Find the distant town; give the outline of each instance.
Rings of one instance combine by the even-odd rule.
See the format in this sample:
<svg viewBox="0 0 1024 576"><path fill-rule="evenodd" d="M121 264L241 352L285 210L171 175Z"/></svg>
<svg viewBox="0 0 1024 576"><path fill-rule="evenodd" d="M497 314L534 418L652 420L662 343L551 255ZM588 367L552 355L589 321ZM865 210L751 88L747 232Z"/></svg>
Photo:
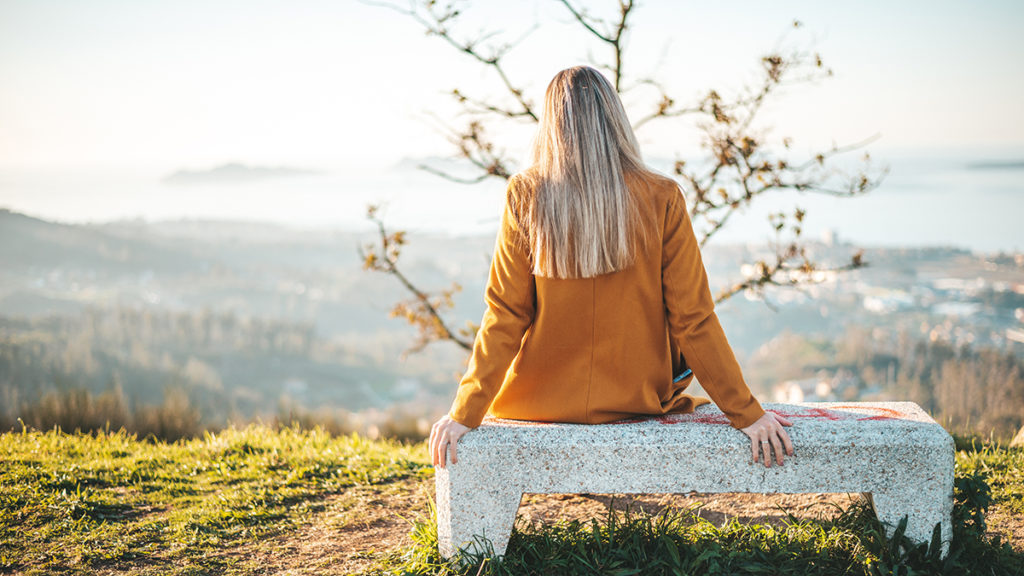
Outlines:
<svg viewBox="0 0 1024 576"><path fill-rule="evenodd" d="M135 405L164 403L169 389L180 390L209 421L331 411L368 425L399 412L421 421L447 408L466 354L452 344L438 343L419 353L405 354L414 337L411 327L387 314L393 303L408 296L392 278L363 271L356 248L373 237L341 232L296 230L273 225L194 221L156 222L129 221L95 225L58 224L0 210L0 401L9 412L55 391L83 388L97 395L116 389ZM846 262L860 249L831 237L806 245L818 268L812 283L733 296L717 310L750 385L762 397L785 401L880 399L917 394L955 376L946 360L986 365L978 355L992 353L1024 363L1024 254L978 254L952 247L865 249L862 269L838 273L827 270ZM478 321L483 311L483 288L494 238L411 235L401 262L407 274L426 290L462 285L448 318L455 327ZM715 292L743 278L752 262L775 254L768 246L708 246L703 256Z"/></svg>

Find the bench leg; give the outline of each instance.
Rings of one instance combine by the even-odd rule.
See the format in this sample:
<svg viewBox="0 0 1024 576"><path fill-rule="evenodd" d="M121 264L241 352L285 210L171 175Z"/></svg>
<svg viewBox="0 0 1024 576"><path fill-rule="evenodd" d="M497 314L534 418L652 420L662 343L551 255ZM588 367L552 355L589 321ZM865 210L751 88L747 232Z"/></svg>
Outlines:
<svg viewBox="0 0 1024 576"><path fill-rule="evenodd" d="M905 534L911 540L918 543L930 543L935 524L941 524L942 556L947 555L952 535L952 523L951 519L952 507L952 491L937 490L915 485L912 489L898 489L879 491L864 495L872 505L877 517L886 527L886 532L890 537L904 516L908 517L907 528Z"/></svg>
<svg viewBox="0 0 1024 576"><path fill-rule="evenodd" d="M494 556L503 555L509 540L523 492L512 487L502 487L465 482L452 482L447 470L439 469L436 474L436 485L438 544L441 557L448 558L460 549L472 552L481 552L477 538L481 537L489 541Z"/></svg>

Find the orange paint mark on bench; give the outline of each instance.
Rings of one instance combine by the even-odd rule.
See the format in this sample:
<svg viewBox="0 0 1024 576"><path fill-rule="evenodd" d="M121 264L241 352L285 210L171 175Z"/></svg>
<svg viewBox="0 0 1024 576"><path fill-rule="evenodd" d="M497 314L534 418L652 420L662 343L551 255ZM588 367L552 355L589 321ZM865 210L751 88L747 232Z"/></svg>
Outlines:
<svg viewBox="0 0 1024 576"><path fill-rule="evenodd" d="M897 410L881 407L847 406L836 406L835 409L864 410L869 410L879 413L875 415L858 418L859 421L880 420L885 420L902 419L906 418L906 414L902 413Z"/></svg>
<svg viewBox="0 0 1024 576"><path fill-rule="evenodd" d="M804 412L786 413L775 410L768 410L787 419L792 418L818 418L830 420L839 420L843 417L841 415L828 409L820 408L811 408Z"/></svg>

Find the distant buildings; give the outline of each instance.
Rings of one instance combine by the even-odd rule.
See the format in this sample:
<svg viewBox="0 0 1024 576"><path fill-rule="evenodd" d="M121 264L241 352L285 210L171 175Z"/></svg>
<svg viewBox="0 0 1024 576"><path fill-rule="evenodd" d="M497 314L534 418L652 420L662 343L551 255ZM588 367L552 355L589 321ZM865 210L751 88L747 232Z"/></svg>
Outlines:
<svg viewBox="0 0 1024 576"><path fill-rule="evenodd" d="M839 370L834 375L822 370L814 377L796 380L789 380L776 385L772 391L774 402L801 402L834 401L848 400L861 397L861 380L846 370Z"/></svg>

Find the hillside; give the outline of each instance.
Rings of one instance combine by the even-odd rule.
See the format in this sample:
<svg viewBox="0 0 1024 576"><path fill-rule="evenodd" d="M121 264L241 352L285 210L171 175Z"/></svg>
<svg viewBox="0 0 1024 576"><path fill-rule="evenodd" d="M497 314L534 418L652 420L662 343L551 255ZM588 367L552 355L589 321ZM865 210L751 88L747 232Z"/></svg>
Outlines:
<svg viewBox="0 0 1024 576"><path fill-rule="evenodd" d="M12 276L19 272L38 271L57 269L72 272L88 272L102 276L134 273L146 270L172 274L178 274L199 270L198 253L185 247L149 240L123 238L100 227L57 223L39 219L0 208L0 262L5 266L5 275Z"/></svg>
<svg viewBox="0 0 1024 576"><path fill-rule="evenodd" d="M408 295L392 277L363 271L356 247L374 240L371 234L325 229L297 229L271 223L215 220L121 221L98 224L65 224L0 209L0 430L17 429L18 417L44 430L58 424L69 430L109 421L144 435L152 430L130 424L140 412L172 407L167 398L185 398L199 418L177 435L191 435L237 422L291 418L370 433L395 419L426 422L445 411L466 361L465 350L445 343L403 356L414 341L414 329L388 311ZM988 255L941 247L876 247L864 252L868 267L797 290L767 290L764 301L738 296L720 305L717 311L750 385L760 398L774 398L779 383L804 388L805 400L914 400L955 430L1009 437L1024 423L1024 254ZM462 285L446 317L455 329L479 321L493 238L418 234L412 229L402 255L403 271L421 288L433 290ZM715 291L737 280L742 264L766 257L765 245L708 247L704 260ZM86 423L53 417L67 411L64 400L85 395L120 408ZM846 262L855 247L839 242L809 244L814 261ZM820 381L831 382L829 395L810 397ZM965 399L958 396L959 382L972 383Z"/></svg>
<svg viewBox="0 0 1024 576"><path fill-rule="evenodd" d="M388 318L388 306L403 295L391 279L362 272L356 248L362 237L337 231L295 230L273 224L188 220L154 223L127 221L102 224L62 224L0 209L0 429L5 430L65 392L114 396L130 415L140 406L161 405L169 393L184 396L201 417L197 431L239 421L298 414L321 422L359 420L352 426L367 428L377 414L415 408L415 418L438 412L464 358L460 350L442 347L396 362L410 342L406 323ZM410 272L429 282L450 284L450 271L428 258L435 251L449 255L449 267L487 261L473 246L445 239L423 239L422 249L409 252ZM480 297L484 274L458 298L463 305ZM44 429L58 422L34 422Z"/></svg>
<svg viewBox="0 0 1024 576"><path fill-rule="evenodd" d="M0 435L0 574L300 574L453 573L437 558L429 505L432 475L423 444L408 445L307 431L250 426L175 444L141 441L123 433L87 435L29 431ZM993 574L1012 574L1024 569L1024 451L989 447L958 452L955 552L947 563L879 537L874 519L845 495L817 496L686 495L677 497L616 498L616 510L629 503L633 512L608 514L605 497L594 496L530 497L525 501L505 564L487 563L482 573L588 573L621 570L625 573L673 573L672 565L686 573L886 573L890 571L962 574L969 568ZM988 533L982 510L992 486ZM478 567L471 565L454 573L478 574ZM972 475L984 470L987 483ZM1012 549L999 534L1009 534Z"/></svg>

